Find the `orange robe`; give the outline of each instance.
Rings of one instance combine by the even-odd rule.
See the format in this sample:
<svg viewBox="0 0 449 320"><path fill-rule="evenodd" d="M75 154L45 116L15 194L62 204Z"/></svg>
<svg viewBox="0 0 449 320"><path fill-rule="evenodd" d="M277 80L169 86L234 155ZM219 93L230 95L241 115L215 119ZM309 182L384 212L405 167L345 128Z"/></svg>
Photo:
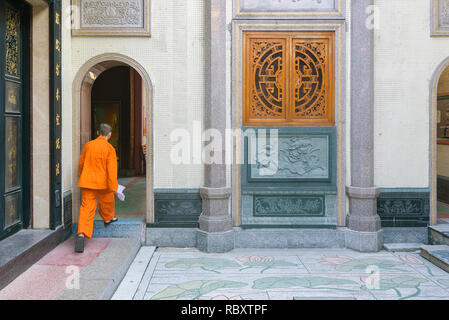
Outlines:
<svg viewBox="0 0 449 320"><path fill-rule="evenodd" d="M86 144L81 155L79 163L79 171L80 177L78 185L81 189L82 196L82 200L78 222L78 234L83 234L88 238L92 238L94 218L97 206L97 199L100 206L99 212L104 221L111 221L115 215L115 205L114 192L116 192L118 187L117 176L117 165L116 152L113 147L104 137L100 136Z"/></svg>

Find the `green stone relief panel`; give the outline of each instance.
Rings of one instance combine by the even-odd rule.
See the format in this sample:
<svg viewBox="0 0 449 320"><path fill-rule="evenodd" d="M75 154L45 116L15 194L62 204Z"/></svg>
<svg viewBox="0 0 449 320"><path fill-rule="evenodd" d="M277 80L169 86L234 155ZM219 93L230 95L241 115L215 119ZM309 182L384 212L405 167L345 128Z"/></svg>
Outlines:
<svg viewBox="0 0 449 320"><path fill-rule="evenodd" d="M243 211L242 224L246 228L252 225L263 226L328 226L337 224L336 194L325 194L318 192L314 192L307 194L292 194L284 195L282 191L275 194L267 192L263 194L257 194L247 193L243 195L242 202L242 213Z"/></svg>
<svg viewBox="0 0 449 320"><path fill-rule="evenodd" d="M155 196L154 202L155 210L155 223L149 226L154 227L197 227L199 217L202 211L202 200L198 189L156 189L154 194Z"/></svg>
<svg viewBox="0 0 449 320"><path fill-rule="evenodd" d="M249 139L249 148L248 146L249 157L252 161L249 180L256 181L259 179L292 179L297 180L320 179L325 180L329 179L330 174L329 155L329 138L326 134L322 136L279 136L279 138L265 144L259 144L256 152L252 153L251 139Z"/></svg>
<svg viewBox="0 0 449 320"><path fill-rule="evenodd" d="M325 201L324 196L315 197L297 196L266 196L254 195L254 217L268 217L272 216L274 217L279 216L283 217L302 216L302 217L309 216L316 216L320 217L325 215Z"/></svg>
<svg viewBox="0 0 449 320"><path fill-rule="evenodd" d="M382 221L382 227L426 227L429 225L430 213L430 190L426 188L422 189L406 188L391 189L389 188L383 188L377 200L377 211Z"/></svg>
<svg viewBox="0 0 449 320"><path fill-rule="evenodd" d="M336 129L332 127L288 127L262 128L246 127L245 132L245 163L242 167L242 227L246 228L267 227L289 227L293 228L308 227L325 228L337 225L336 146Z"/></svg>

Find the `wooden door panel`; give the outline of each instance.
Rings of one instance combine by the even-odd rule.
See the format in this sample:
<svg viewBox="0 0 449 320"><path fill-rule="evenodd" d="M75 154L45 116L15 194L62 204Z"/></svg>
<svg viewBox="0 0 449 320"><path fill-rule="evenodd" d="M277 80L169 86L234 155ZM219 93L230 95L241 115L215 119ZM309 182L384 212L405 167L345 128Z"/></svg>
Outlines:
<svg viewBox="0 0 449 320"><path fill-rule="evenodd" d="M246 118L248 122L256 122L260 120L281 120L285 118L286 114L285 103L286 105L285 92L286 84L285 67L286 47L287 39L277 38L260 38L252 37L248 43L249 48L246 63L247 68L246 79L246 86L247 90L246 99L247 104L246 113Z"/></svg>
<svg viewBox="0 0 449 320"><path fill-rule="evenodd" d="M244 34L243 97L243 126L334 126L334 65L333 61L334 49L334 32L248 32Z"/></svg>

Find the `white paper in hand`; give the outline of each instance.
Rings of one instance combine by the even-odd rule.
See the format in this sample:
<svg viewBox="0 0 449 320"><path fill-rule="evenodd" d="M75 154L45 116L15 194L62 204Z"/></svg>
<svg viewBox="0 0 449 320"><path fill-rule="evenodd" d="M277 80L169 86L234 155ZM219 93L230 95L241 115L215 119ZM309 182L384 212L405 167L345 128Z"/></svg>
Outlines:
<svg viewBox="0 0 449 320"><path fill-rule="evenodd" d="M126 188L124 186L120 185L118 185L118 188L116 193L117 197L120 201L124 201L125 200L125 196L124 193L123 193Z"/></svg>

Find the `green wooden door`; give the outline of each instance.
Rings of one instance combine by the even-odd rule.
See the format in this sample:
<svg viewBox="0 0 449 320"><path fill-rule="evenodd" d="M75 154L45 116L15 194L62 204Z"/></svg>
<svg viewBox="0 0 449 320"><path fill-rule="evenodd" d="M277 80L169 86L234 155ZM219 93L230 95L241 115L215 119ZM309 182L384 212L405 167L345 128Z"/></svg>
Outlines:
<svg viewBox="0 0 449 320"><path fill-rule="evenodd" d="M1 1L0 6L0 64L0 179L0 239L5 237L29 225L29 140L29 76L28 72L29 56L28 45L29 39L28 32L29 28L28 21L28 7L22 1Z"/></svg>

